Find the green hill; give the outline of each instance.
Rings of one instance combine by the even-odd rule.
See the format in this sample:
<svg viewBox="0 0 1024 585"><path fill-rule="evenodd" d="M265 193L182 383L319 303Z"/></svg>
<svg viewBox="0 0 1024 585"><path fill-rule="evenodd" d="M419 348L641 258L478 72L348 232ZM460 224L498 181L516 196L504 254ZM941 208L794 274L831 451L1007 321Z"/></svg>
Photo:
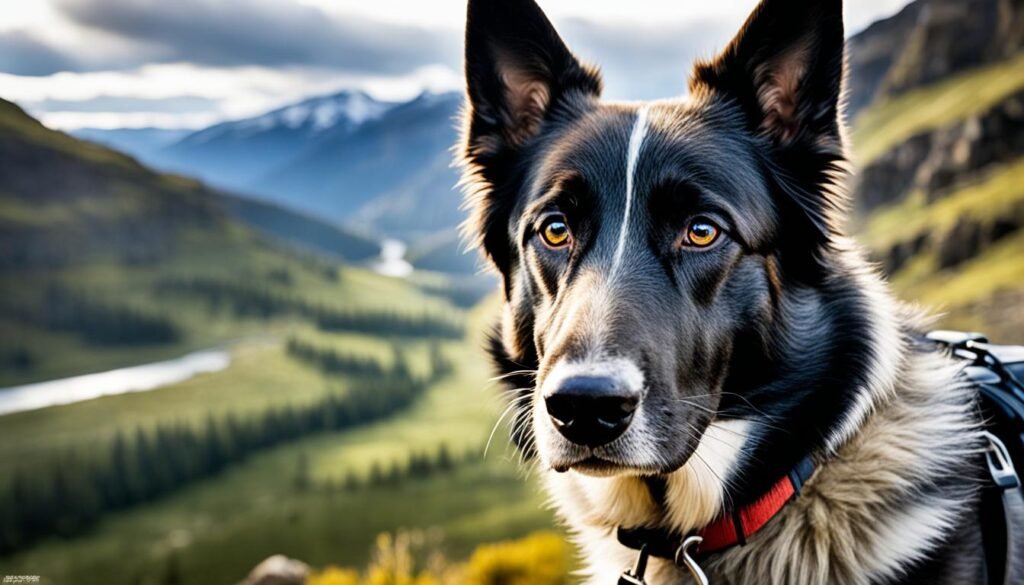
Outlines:
<svg viewBox="0 0 1024 585"><path fill-rule="evenodd" d="M0 341L0 385L78 374L171 356L241 338L283 331L300 315L320 311L407 311L455 315L449 304L410 285L321 257L281 246L246 227L225 211L225 199L197 182L151 171L123 154L45 128L12 103L0 100L0 325L6 333Z"/></svg>
<svg viewBox="0 0 1024 585"><path fill-rule="evenodd" d="M942 315L939 326L983 331L1001 343L1024 343L1024 112L1024 53L1001 61L972 68L893 97L882 99L861 112L854 121L852 134L859 175L855 197L859 212L854 220L854 231L888 272L898 295Z"/></svg>

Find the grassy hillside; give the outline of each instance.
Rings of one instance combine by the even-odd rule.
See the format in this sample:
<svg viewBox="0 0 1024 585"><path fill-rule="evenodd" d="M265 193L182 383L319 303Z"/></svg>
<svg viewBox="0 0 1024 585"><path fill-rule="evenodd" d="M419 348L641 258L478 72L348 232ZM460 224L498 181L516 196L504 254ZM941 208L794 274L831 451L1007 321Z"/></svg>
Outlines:
<svg viewBox="0 0 1024 585"><path fill-rule="evenodd" d="M261 453L218 477L193 485L157 502L111 516L86 536L53 540L0 560L0 574L42 573L49 583L111 584L158 583L173 563L183 582L196 585L234 583L259 561L275 552L291 555L316 565L365 565L378 532L418 529L443 538L442 549L453 558L463 558L476 544L520 535L552 525L536 484L525 480L501 428L486 459L481 451L499 414L500 404L485 381L488 375L479 337L494 304L475 310L470 320L471 339L447 342L443 351L458 365L454 373L435 384L409 411L364 429L313 436ZM150 425L168 418L196 420L218 411L246 412L277 401L302 402L325 392L325 387L344 388L345 379L319 377L317 373L289 361L274 344L253 344L237 349L235 365L228 371L205 375L153 392L120 396L4 417L0 430L0 474L69 445L96 444L119 428ZM470 452L470 463L450 473L383 487L347 491L317 488L298 490L294 480L300 460L308 460L313 486L336 485L349 474L366 477L372 468L404 461L411 453L434 450L443 444L454 453ZM329 335L311 330L299 330L303 339L382 357L388 353L387 341L356 335ZM414 341L409 349L414 367L420 367L422 352Z"/></svg>
<svg viewBox="0 0 1024 585"><path fill-rule="evenodd" d="M1024 157L988 166L973 175L958 178L951 188L931 195L915 189L892 203L854 220L858 239L882 260L900 246L902 259L890 275L894 288L902 298L919 303L941 316L939 326L986 331L996 341L1024 344L1024 241L1020 227L1024 222ZM913 135L956 123L983 111L1024 86L1024 54L1003 62L979 68L873 105L856 119L852 133L856 161L862 167Z"/></svg>
<svg viewBox="0 0 1024 585"><path fill-rule="evenodd" d="M919 132L938 128L982 111L1024 86L1024 53L1014 58L975 69L922 88L911 91L873 105L858 115L852 129L855 159L858 165L865 166L902 141Z"/></svg>
<svg viewBox="0 0 1024 585"><path fill-rule="evenodd" d="M336 225L267 203L246 198L223 194L220 199L228 212L234 217L265 234L307 250L328 255L336 259L354 262L363 262L378 257L381 248L378 242Z"/></svg>

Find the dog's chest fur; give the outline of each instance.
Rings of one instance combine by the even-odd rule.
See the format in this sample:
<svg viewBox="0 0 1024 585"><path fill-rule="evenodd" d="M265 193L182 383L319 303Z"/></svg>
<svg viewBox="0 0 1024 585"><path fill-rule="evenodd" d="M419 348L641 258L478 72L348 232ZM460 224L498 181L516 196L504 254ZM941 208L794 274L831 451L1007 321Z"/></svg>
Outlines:
<svg viewBox="0 0 1024 585"><path fill-rule="evenodd" d="M907 356L894 393L876 406L848 442L818 461L818 469L799 495L743 546L736 546L703 562L712 583L833 583L858 584L915 581L909 575L923 563L949 563L942 576L978 583L977 542L969 539L949 548L950 559L938 558L962 526L972 525L980 439L972 389L954 383L955 372L942 357L916 352ZM598 478L549 472L546 483L557 509L575 533L584 553L589 584L609 583L636 559L636 552L617 544L614 531L618 526L663 526L685 533L711 522L723 503L722 477L726 477L731 452L743 435L743 426L734 423L709 436L702 444L706 462L692 460L669 478L664 507L654 502L643 480L628 477ZM686 583L686 574L665 561L654 560L646 579L653 585ZM957 556L972 560L964 566L956 566Z"/></svg>

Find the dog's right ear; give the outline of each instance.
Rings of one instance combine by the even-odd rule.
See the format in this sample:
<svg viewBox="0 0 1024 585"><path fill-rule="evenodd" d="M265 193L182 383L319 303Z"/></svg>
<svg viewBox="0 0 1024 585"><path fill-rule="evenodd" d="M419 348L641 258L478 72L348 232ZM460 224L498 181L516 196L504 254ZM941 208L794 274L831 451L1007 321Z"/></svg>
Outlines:
<svg viewBox="0 0 1024 585"><path fill-rule="evenodd" d="M539 133L544 122L556 116L560 106L572 105L574 98L599 95L602 82L596 70L583 65L574 57L534 0L469 0L465 44L465 71L468 97L463 152L473 186L477 192L469 203L475 216L469 225L488 254L503 272L507 272L507 236L499 213L503 205L510 207L510 202L495 201L502 195L493 191L505 180L522 146ZM496 228L502 233L492 235Z"/></svg>

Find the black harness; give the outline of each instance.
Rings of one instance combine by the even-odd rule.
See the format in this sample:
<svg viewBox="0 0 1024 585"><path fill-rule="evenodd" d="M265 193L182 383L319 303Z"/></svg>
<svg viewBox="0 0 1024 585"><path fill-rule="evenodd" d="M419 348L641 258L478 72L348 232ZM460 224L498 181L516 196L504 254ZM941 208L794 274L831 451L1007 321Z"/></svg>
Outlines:
<svg viewBox="0 0 1024 585"><path fill-rule="evenodd" d="M988 442L986 457L991 480L982 493L980 512L985 555L986 581L989 585L1024 585L1024 489L1016 469L1024 469L1024 382L1024 346L993 346L982 334L945 331L936 331L927 335L926 339L948 350L953 357L969 362L963 373L980 389L980 405L986 421L986 435Z"/></svg>

